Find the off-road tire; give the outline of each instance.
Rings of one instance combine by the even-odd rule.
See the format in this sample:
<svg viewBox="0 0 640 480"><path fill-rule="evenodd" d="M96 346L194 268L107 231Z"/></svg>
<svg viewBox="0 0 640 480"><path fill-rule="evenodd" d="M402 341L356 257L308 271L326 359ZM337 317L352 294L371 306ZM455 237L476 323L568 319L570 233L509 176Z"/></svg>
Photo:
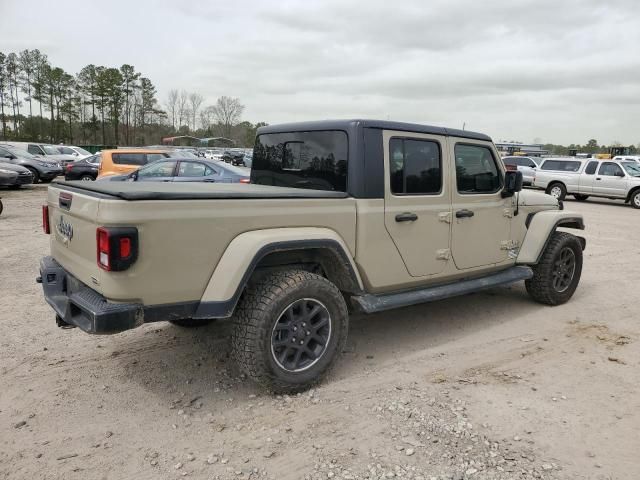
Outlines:
<svg viewBox="0 0 640 480"><path fill-rule="evenodd" d="M573 194L574 198L578 201L586 201L589 197L589 195L577 194Z"/></svg>
<svg viewBox="0 0 640 480"><path fill-rule="evenodd" d="M216 320L214 319L181 319L177 320L171 320L168 322L178 327L187 328L192 328L204 326L208 325Z"/></svg>
<svg viewBox="0 0 640 480"><path fill-rule="evenodd" d="M40 179L40 177L39 173L35 168L31 167L26 167L31 173L33 177L32 182L34 184L35 184L39 183Z"/></svg>
<svg viewBox="0 0 640 480"><path fill-rule="evenodd" d="M546 190L545 191L548 195L552 195L551 191L557 188L561 189L560 190L560 194L556 197L558 201L562 201L565 199L567 192L565 185L559 182L554 182L550 184L549 184Z"/></svg>
<svg viewBox="0 0 640 480"><path fill-rule="evenodd" d="M344 348L348 331L348 311L344 297L335 285L322 276L302 270L286 270L267 275L246 290L234 316L234 327L232 335L232 354L239 366L250 378L271 391L281 393L293 393L305 390L319 381L325 375ZM302 371L289 371L279 365L272 352L272 336L276 324L289 306L302 299L310 299L321 303L329 314L330 334L324 350L314 364Z"/></svg>
<svg viewBox="0 0 640 480"><path fill-rule="evenodd" d="M531 296L537 302L549 305L559 305L565 303L572 297L578 285L581 276L583 255L582 254L582 245L576 236L563 232L554 232L551 237L543 253L539 263L532 267L534 275L531 279L525 281L526 290ZM575 263L575 268L570 282L567 288L562 291L558 291L554 286L554 272L560 259L561 253L568 248L573 252Z"/></svg>
<svg viewBox="0 0 640 480"><path fill-rule="evenodd" d="M631 194L629 200L630 204L633 208L640 209L640 189L638 189Z"/></svg>

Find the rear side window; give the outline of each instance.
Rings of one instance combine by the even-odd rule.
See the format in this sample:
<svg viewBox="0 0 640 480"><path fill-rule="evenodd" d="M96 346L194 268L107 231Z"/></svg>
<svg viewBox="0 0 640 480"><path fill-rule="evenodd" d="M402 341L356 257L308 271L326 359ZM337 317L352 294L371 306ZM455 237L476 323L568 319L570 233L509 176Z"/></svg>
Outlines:
<svg viewBox="0 0 640 480"><path fill-rule="evenodd" d="M541 170L552 170L559 171L576 172L580 170L581 162L574 161L554 160L546 160L541 167Z"/></svg>
<svg viewBox="0 0 640 480"><path fill-rule="evenodd" d="M348 135L342 131L309 131L283 133L263 134L256 137L251 174L251 183L297 188L325 190L347 192Z"/></svg>
<svg viewBox="0 0 640 480"><path fill-rule="evenodd" d="M389 143L390 155L389 159L390 165L390 184L392 193L398 195L408 195L437 194L441 192L442 186L442 179L440 146L437 142L412 139L392 138Z"/></svg>
<svg viewBox="0 0 640 480"><path fill-rule="evenodd" d="M585 173L591 175L595 174L599 162L595 161L590 161L592 162L589 162L585 170Z"/></svg>
<svg viewBox="0 0 640 480"><path fill-rule="evenodd" d="M123 165L134 165L141 166L147 164L146 155L143 153L112 153L112 160L114 164Z"/></svg>
<svg viewBox="0 0 640 480"><path fill-rule="evenodd" d="M463 194L484 193L496 193L502 186L502 178L495 159L490 149L482 145L455 144L455 156L457 187L459 192Z"/></svg>
<svg viewBox="0 0 640 480"><path fill-rule="evenodd" d="M202 177L211 175L215 173L213 169L199 162L186 162L182 161L179 166L179 171L178 175L182 177Z"/></svg>

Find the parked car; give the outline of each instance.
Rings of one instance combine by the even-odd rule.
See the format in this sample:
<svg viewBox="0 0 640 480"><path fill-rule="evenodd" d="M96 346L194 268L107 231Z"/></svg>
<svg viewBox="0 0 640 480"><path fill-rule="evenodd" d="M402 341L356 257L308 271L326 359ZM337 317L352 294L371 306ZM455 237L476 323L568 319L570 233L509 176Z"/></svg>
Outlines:
<svg viewBox="0 0 640 480"><path fill-rule="evenodd" d="M83 158L87 158L93 155L92 153L80 147L64 145L55 146L61 154L70 155L74 156L74 157L82 159Z"/></svg>
<svg viewBox="0 0 640 480"><path fill-rule="evenodd" d="M31 154L26 151L7 144L0 144L0 161L8 162L13 164L22 166L29 169L33 177L33 183L43 182L47 183L63 173L63 170L57 162L44 157L37 157Z"/></svg>
<svg viewBox="0 0 640 480"><path fill-rule="evenodd" d="M65 180L72 180L93 181L97 179L101 155L93 155L86 158L79 159L65 167Z"/></svg>
<svg viewBox="0 0 640 480"><path fill-rule="evenodd" d="M173 182L196 182L219 183L250 183L250 178L248 174L236 167L219 162L203 159L189 159L170 159L160 160L139 169L126 175L105 177L105 180L116 181L150 181Z"/></svg>
<svg viewBox="0 0 640 480"><path fill-rule="evenodd" d="M559 305L569 301L579 285L585 240L556 228L584 229L582 215L560 210L558 200L536 191L521 191L522 173L505 170L492 140L483 134L440 127L367 120L343 120L267 126L258 129L250 185L156 183L148 184L101 182L50 186L43 216L45 231L56 230L50 237L51 255L41 259L39 281L60 327L76 327L93 334L113 334L164 319L183 327L196 326L216 319L233 317L232 356L246 375L272 391L298 392L318 382L339 356L347 340L350 312L372 313L419 304L522 281L533 300L546 305ZM497 300L504 306L511 294ZM296 145L290 149L276 148L286 144Z"/></svg>
<svg viewBox="0 0 640 480"><path fill-rule="evenodd" d="M114 175L121 175L129 173L143 166L158 160L171 157L167 150L134 148L130 149L123 149L103 150L101 153L101 161L99 165L99 170L98 177L102 177Z"/></svg>
<svg viewBox="0 0 640 480"><path fill-rule="evenodd" d="M251 168L252 166L253 158L253 154L251 153L245 153L243 159L243 165L246 167Z"/></svg>
<svg viewBox="0 0 640 480"><path fill-rule="evenodd" d="M617 155L619 156L614 156L612 160L625 161L634 161L640 163L640 156L636 155Z"/></svg>
<svg viewBox="0 0 640 480"><path fill-rule="evenodd" d="M33 183L33 176L28 169L19 165L15 165L7 162L0 162L0 186L7 186L16 189L21 187L21 186Z"/></svg>
<svg viewBox="0 0 640 480"><path fill-rule="evenodd" d="M7 143L15 147L32 154L33 155L38 156L55 161L64 167L68 163L72 162L76 160L76 156L73 155L63 154L59 151L56 145L45 144L41 143L19 142L12 141Z"/></svg>
<svg viewBox="0 0 640 480"><path fill-rule="evenodd" d="M573 195L576 200L582 201L587 200L590 196L624 200L635 208L640 209L640 164L634 161L602 160L589 159L585 161L561 159L548 159L543 162L536 174L533 186L537 188L545 189L546 193L560 200L564 199L568 193Z"/></svg>
<svg viewBox="0 0 640 480"><path fill-rule="evenodd" d="M527 186L531 186L535 175L535 172L538 167L538 165L534 158L521 156L507 156L502 158L504 164L508 167L516 167L517 170L522 172L523 176L523 185Z"/></svg>
<svg viewBox="0 0 640 480"><path fill-rule="evenodd" d="M222 156L222 160L227 163L238 166L239 165L244 165L243 160L244 156L244 152L234 151L225 151Z"/></svg>

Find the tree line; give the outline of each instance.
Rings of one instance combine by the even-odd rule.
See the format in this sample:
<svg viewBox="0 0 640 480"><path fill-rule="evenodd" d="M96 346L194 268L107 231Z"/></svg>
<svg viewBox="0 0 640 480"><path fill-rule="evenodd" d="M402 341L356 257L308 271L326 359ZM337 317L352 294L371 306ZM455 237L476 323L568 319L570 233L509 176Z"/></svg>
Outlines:
<svg viewBox="0 0 640 480"><path fill-rule="evenodd" d="M239 99L223 96L213 105L203 107L204 97L197 93L189 93L184 90L171 90L163 107L158 100L156 88L150 79L128 64L117 67L88 64L74 75L51 63L46 55L37 49L27 50L16 53L0 53L0 139L75 144L132 145L159 144L162 137L177 135L224 137L234 140L238 146L252 145L256 128L261 125L240 121L244 108Z"/></svg>

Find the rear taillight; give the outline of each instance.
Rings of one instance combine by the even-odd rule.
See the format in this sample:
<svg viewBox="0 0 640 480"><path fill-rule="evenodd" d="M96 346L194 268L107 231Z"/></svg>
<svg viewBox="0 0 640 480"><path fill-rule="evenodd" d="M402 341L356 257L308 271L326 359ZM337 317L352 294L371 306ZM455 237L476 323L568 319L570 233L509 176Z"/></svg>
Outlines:
<svg viewBox="0 0 640 480"><path fill-rule="evenodd" d="M127 269L137 260L138 252L138 233L136 228L132 227L99 227L96 232L97 260L98 266L103 269L109 271L122 271Z"/></svg>
<svg viewBox="0 0 640 480"><path fill-rule="evenodd" d="M250 179L248 178L243 178L239 180L239 183L248 184L250 183Z"/></svg>
<svg viewBox="0 0 640 480"><path fill-rule="evenodd" d="M43 205L42 208L42 227L45 234L50 234L50 230L49 215L48 205Z"/></svg>
<svg viewBox="0 0 640 480"><path fill-rule="evenodd" d="M68 163L65 168L67 173L71 171L73 164L74 163Z"/></svg>

